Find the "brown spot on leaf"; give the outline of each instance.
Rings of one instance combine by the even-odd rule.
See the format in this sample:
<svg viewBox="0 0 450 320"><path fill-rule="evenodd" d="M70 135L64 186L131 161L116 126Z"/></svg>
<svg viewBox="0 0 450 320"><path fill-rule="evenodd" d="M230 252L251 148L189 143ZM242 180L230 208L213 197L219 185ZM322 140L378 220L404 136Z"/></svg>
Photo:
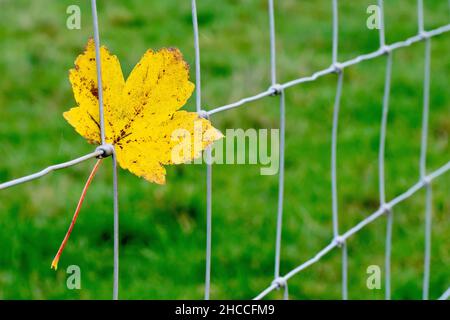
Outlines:
<svg viewBox="0 0 450 320"><path fill-rule="evenodd" d="M96 87L91 87L90 91L94 97L96 97L98 100L98 88Z"/></svg>

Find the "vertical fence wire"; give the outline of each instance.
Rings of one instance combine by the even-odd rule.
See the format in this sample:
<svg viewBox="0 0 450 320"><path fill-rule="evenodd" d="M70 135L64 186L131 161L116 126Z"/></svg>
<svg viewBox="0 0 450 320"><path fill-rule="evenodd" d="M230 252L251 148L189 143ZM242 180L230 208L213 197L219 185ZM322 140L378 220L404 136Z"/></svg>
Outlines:
<svg viewBox="0 0 450 320"><path fill-rule="evenodd" d="M430 271L431 249L431 238L432 216L432 191L431 184L426 184L426 204L425 213L425 241L424 264L423 289L422 296L423 300L428 300L429 298Z"/></svg>
<svg viewBox="0 0 450 320"><path fill-rule="evenodd" d="M392 71L392 52L387 52L384 91L383 99L382 116L380 132L379 159L378 158L379 180L379 187L380 207L384 207L386 203L385 186L385 148L387 127L389 108L389 101L391 85ZM393 215L391 208L384 208L387 219L386 224L385 256L385 299L390 301L391 293L391 274L390 270L391 262L392 233Z"/></svg>
<svg viewBox="0 0 450 320"><path fill-rule="evenodd" d="M268 0L269 16L269 24L270 32L269 30L270 38L270 66L271 82L272 86L276 84L277 83L276 76L276 52L275 31L275 24L274 9L274 5L273 0Z"/></svg>
<svg viewBox="0 0 450 320"><path fill-rule="evenodd" d="M248 102L258 100L267 96L276 94L280 94L280 165L275 263L275 281L256 297L261 298L276 288L284 287L284 300L289 298L287 281L294 275L316 262L335 247L342 248L342 299L348 299L348 253L346 239L384 214L388 217L386 229L386 252L385 256L386 278L386 299L390 299L390 262L393 218L392 207L407 199L422 188L426 188L424 273L423 278L423 299L429 299L432 211L432 180L450 171L450 161L427 176L426 163L429 110L430 86L431 37L450 31L450 25L446 25L427 32L424 28L424 7L423 0L417 0L417 14L418 34L406 40L389 45L385 45L385 34L383 0L377 0L381 11L379 36L380 50L354 58L339 65L338 60L338 0L332 0L333 12L333 29L332 66L316 73L310 77L296 79L282 85L276 85L276 60L274 6L273 0L268 0L270 32L270 68L272 88L255 96L241 99L240 101L211 110L207 115L241 106ZM331 154L333 241L312 258L292 270L283 277L280 277L280 259L284 182L285 114L285 89L294 85L315 80L320 77L332 73L337 73L338 77L333 114ZM340 236L338 228L338 203L336 158L339 112L343 81L343 69L352 65L381 56L387 54L386 72L380 140L379 159L379 187L381 208ZM425 50L423 104L420 161L420 181L386 204L384 170L385 146L392 65L392 50L408 46L425 39ZM206 152L207 161L206 178L207 226L205 288L205 300L210 298L210 289L212 208L212 179L211 148L207 147ZM113 299L118 299L119 283L119 215L118 192L117 159L114 150L112 155L114 211L114 254ZM93 21L99 102L100 133L102 145L106 143L105 134L100 40L99 33L96 0L91 0L92 17ZM0 184L0 189L6 188L42 177L50 172L71 166L97 156L101 156L105 151L97 151L70 161L51 166L34 174ZM201 110L200 54L196 2L192 0L192 19L194 35L196 74L196 109L199 114ZM450 288L440 298L447 299L450 294Z"/></svg>
<svg viewBox="0 0 450 320"><path fill-rule="evenodd" d="M95 50L96 62L97 82L98 90L99 112L100 131L101 137L101 143L105 145L105 135L104 116L103 93L102 79L101 62L100 45L100 41L98 23L97 11L96 0L91 0L91 7L93 23L94 34Z"/></svg>
<svg viewBox="0 0 450 320"><path fill-rule="evenodd" d="M212 174L211 151L211 147L208 147L206 151L207 158L206 169L206 182L207 186L206 195L207 210L206 215L207 215L206 220L206 259L205 282L205 290L204 299L209 301L210 297L211 259L211 252L212 230Z"/></svg>
<svg viewBox="0 0 450 320"><path fill-rule="evenodd" d="M427 141L428 132L429 110L430 82L431 54L431 42L429 38L425 38L425 50L424 73L423 96L423 110L422 121L421 142L420 165L420 178L425 180L426 176ZM422 296L425 301L429 298L430 264L431 254L431 207L432 191L430 183L426 183L426 197L425 220L425 240L424 263L423 286L423 291Z"/></svg>
<svg viewBox="0 0 450 320"><path fill-rule="evenodd" d="M212 230L212 174L211 151L211 147L209 147L205 150L206 154L206 208L206 241L205 264L205 277L204 300L210 300L211 266L211 252ZM201 78L200 55L199 35L196 0L191 0L192 16L192 20L194 40L195 58L196 88L196 110L199 114L201 111Z"/></svg>
<svg viewBox="0 0 450 320"><path fill-rule="evenodd" d="M335 100L334 104L333 119L332 129L331 160L331 168L332 190L332 211L333 233L335 239L338 240L339 236L338 225L338 203L337 180L337 139L339 116L340 103L342 91L343 79L343 71L341 70L338 74L338 79ZM340 243L342 251L342 298L345 299L347 298L347 247L345 241L342 243Z"/></svg>
<svg viewBox="0 0 450 320"><path fill-rule="evenodd" d="M346 241L345 240L342 244L342 249L341 247L342 253L342 299L344 300L348 300L348 250Z"/></svg>
<svg viewBox="0 0 450 320"><path fill-rule="evenodd" d="M289 292L287 280L284 286L283 300L289 300Z"/></svg>
<svg viewBox="0 0 450 320"><path fill-rule="evenodd" d="M392 241L393 218L393 211L391 209L385 212L387 218L386 225L386 229L385 252L385 300L391 300L391 263Z"/></svg>
<svg viewBox="0 0 450 320"><path fill-rule="evenodd" d="M338 240L339 236L338 223L338 203L337 180L337 140L339 117L339 112L342 92L343 78L343 69L340 68L338 64L339 29L339 20L338 1L336 0L332 0L333 24L333 28L332 32L333 36L332 41L332 63L334 66L335 70L338 74L338 79L334 104L333 111L332 136L331 145L331 172L332 204L332 212L333 234L335 240ZM346 240L345 240L340 244L342 252L342 300L348 300L348 256Z"/></svg>
<svg viewBox="0 0 450 320"><path fill-rule="evenodd" d="M194 39L195 61L195 65L196 87L196 111L199 112L201 111L201 80L200 57L199 35L198 28L198 22L197 15L196 0L192 0L191 4L192 6L192 13L193 35Z"/></svg>
<svg viewBox="0 0 450 320"><path fill-rule="evenodd" d="M118 191L118 181L117 162L117 158L114 150L112 157L113 181L113 198L114 220L114 227L113 225L114 233L114 259L113 282L113 300L118 300L119 296L119 214Z"/></svg>
<svg viewBox="0 0 450 320"><path fill-rule="evenodd" d="M276 230L275 257L274 274L275 282L280 276L281 243L282 237L283 207L284 195L285 158L285 93L283 89L274 93L280 96L279 104L280 122L280 138L279 151L280 161L279 170L278 193L277 215ZM273 88L277 84L276 63L276 47L274 1L272 0L268 0L269 25L270 43L270 66L271 84ZM283 297L287 301L289 297L287 281L278 281L281 283L284 290Z"/></svg>
<svg viewBox="0 0 450 320"><path fill-rule="evenodd" d="M424 30L424 11L423 0L417 0L417 12L418 24L418 28L419 34L423 32Z"/></svg>
<svg viewBox="0 0 450 320"><path fill-rule="evenodd" d="M283 214L284 185L285 166L284 161L285 163L285 94L283 89L280 93L280 138L279 151L280 157L278 189L278 199L277 214L276 235L275 262L274 275L276 280L280 275L280 267L281 245L282 226Z"/></svg>
<svg viewBox="0 0 450 320"><path fill-rule="evenodd" d="M113 208L114 212L113 217L114 221L113 232L114 241L113 254L113 299L117 301L119 292L119 218L118 195L117 161L114 151L112 156L113 168ZM99 116L101 139L102 145L106 144L105 134L104 117L103 92L101 62L100 39L99 33L97 9L96 0L91 0L91 5L93 24L95 48L97 79L98 92L99 110Z"/></svg>
<svg viewBox="0 0 450 320"><path fill-rule="evenodd" d="M333 36L332 47L332 58L333 64L337 62L338 60L338 0L332 0L333 22L333 28L332 32Z"/></svg>
<svg viewBox="0 0 450 320"><path fill-rule="evenodd" d="M337 181L337 137L338 129L339 113L341 96L342 92L343 78L343 72L338 72L338 78L335 99L333 113L332 133L331 142L331 176L332 198L332 214L333 232L334 238L337 238L339 234L338 231L338 204Z"/></svg>
<svg viewBox="0 0 450 320"><path fill-rule="evenodd" d="M343 70L337 70L338 74L338 78L333 112L332 134L331 155L331 168L332 190L332 205L333 227L333 234L335 238L338 236L338 216L337 189L336 162L337 142L337 138L338 124L340 103L342 90L343 78ZM338 18L337 5L337 0L333 0L333 39L332 43L333 49L333 64L337 64L337 55L338 39L337 22Z"/></svg>
<svg viewBox="0 0 450 320"><path fill-rule="evenodd" d="M425 39L425 51L424 72L423 95L423 104L422 123L421 140L420 163L420 177L423 178L426 176L426 168L427 146L428 125L429 117L429 106L430 84L430 75L431 53L431 42L429 38Z"/></svg>
<svg viewBox="0 0 450 320"><path fill-rule="evenodd" d="M392 64L392 53L387 53L386 65L385 78L384 91L382 112L382 116L380 132L379 159L378 158L379 180L379 189L380 205L382 206L386 203L385 186L385 151L386 137L387 127L389 108L389 100L391 84Z"/></svg>

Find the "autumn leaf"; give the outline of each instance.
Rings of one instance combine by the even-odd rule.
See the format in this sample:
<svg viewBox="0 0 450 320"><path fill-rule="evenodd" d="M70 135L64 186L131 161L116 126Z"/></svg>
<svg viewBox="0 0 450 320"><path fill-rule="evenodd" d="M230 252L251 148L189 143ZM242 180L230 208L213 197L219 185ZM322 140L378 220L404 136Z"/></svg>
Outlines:
<svg viewBox="0 0 450 320"><path fill-rule="evenodd" d="M105 133L106 142L114 145L119 165L136 175L159 184L165 184L165 165L184 163L200 156L202 151L209 145L223 136L207 119L199 117L197 113L180 110L193 92L194 84L189 81L189 67L178 49L164 48L157 51L148 50L134 68L128 78L124 79L118 58L110 53L103 45L100 50L102 74ZM75 61L75 68L70 70L69 76L77 106L64 113L64 118L74 127L77 132L91 143L100 144L100 132L95 50L94 40L90 39L85 50ZM188 140L190 144L185 153L178 157L173 156L174 149L179 146L181 136ZM199 135L203 138L197 146L194 138ZM182 136L173 132L184 132Z"/></svg>

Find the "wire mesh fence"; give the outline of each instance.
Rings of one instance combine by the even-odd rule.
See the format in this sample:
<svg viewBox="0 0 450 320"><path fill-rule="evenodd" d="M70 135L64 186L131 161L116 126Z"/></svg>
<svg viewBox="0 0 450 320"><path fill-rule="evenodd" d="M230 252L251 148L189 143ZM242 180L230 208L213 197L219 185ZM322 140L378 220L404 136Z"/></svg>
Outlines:
<svg viewBox="0 0 450 320"><path fill-rule="evenodd" d="M432 38L450 32L450 23L430 30L424 28L424 7L423 0L417 0L417 34L404 40L389 44L385 43L384 11L383 0L377 0L380 11L379 24L379 46L377 50L345 61L338 61L339 29L339 11L338 0L331 0L332 14L332 40L331 65L308 76L294 79L284 83L278 83L277 78L275 14L274 0L268 0L268 14L270 45L268 49L270 53L270 85L268 89L254 95L243 98L235 102L207 110L202 109L199 29L197 15L197 0L192 0L192 22L195 54L196 110L199 115L211 119L213 115L230 110L267 97L277 97L279 105L279 115L280 139L279 148L280 162L278 182L278 196L274 261L274 280L254 298L262 299L275 290L284 289L283 299L289 299L288 283L291 278L319 261L327 254L335 249L341 250L342 260L341 291L342 299L348 299L348 263L347 240L373 222L384 216L386 217L385 262L385 299L391 299L391 274L390 270L394 208L424 188L426 192L425 207L425 242L423 268L422 299L429 299L431 247L432 203L433 194L432 183L450 170L450 160L435 171L427 171L427 144L430 107L430 71ZM331 191L332 241L313 256L285 274L280 273L281 246L283 218L285 133L285 93L289 88L317 80L328 75L336 75L337 79L333 113L331 137ZM346 231L340 233L339 224L337 174L337 149L339 118L343 83L346 69L362 62L382 57L386 59L384 86L378 155L379 199L379 208L364 219ZM421 137L420 145L419 180L402 193L391 200L386 200L385 183L385 151L392 72L392 55L395 50L408 47L419 42L425 42ZM102 144L93 152L70 161L50 166L36 173L6 182L0 183L0 190L40 178L54 171L70 167L91 159L112 156L113 181L114 247L113 299L119 298L119 217L117 163L114 147L105 143L100 53L100 40L97 15L96 0L91 0L96 56L101 139ZM212 200L212 165L207 160L206 169L206 223L205 278L204 299L210 299L211 276ZM448 299L450 295L450 287L441 295L439 299ZM211 157L211 147L205 151L207 157Z"/></svg>

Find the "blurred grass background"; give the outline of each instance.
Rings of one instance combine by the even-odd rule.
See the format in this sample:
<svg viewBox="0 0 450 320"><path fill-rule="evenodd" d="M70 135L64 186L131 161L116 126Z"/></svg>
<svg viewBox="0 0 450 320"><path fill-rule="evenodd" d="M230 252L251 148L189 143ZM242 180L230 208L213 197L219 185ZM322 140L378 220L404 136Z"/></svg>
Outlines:
<svg viewBox="0 0 450 320"><path fill-rule="evenodd" d="M62 112L75 105L67 74L92 33L89 1L0 0L0 182L12 179L89 152L93 149L63 119ZM50 264L67 228L83 185L94 161L0 192L0 299L110 299L112 290L112 196L110 160L106 160L92 186L57 272L50 270ZM119 174L120 200L120 298L125 299L199 299L203 297L205 240L205 168L199 164L168 168L168 183L164 186L150 184L122 170ZM330 75L316 81L287 90L286 176L281 268L283 274L308 259L331 240L330 136L336 76ZM257 165L219 165L214 167L213 180L212 298L251 298L271 283L273 275L277 194L277 176L261 176ZM269 32L266 0L200 0L198 6L202 67L202 92L205 109L216 107L265 90L269 84ZM344 231L378 208L377 158L385 64L383 57L345 70L338 141L339 229ZM190 1L98 1L101 40L120 60L126 76L147 48L179 47L192 67L194 61ZM420 43L393 53L393 74L386 154L386 179L388 200L403 192L418 180L423 76L424 44ZM301 1L275 0L278 76L281 82L308 75L331 64L331 2L327 0ZM424 190L395 208L392 261L392 294L394 299L420 299L423 270L424 232ZM432 70L428 165L430 172L450 160L449 134L450 130L450 35L446 34L432 39ZM349 299L383 299L385 290L368 290L366 268L374 263L383 269L386 219L382 218L349 240ZM430 298L436 298L450 286L450 222L449 173L433 183L433 224ZM378 31L366 29L367 9L375 0L340 1L339 61L378 49ZM292 299L340 298L341 273L339 249L288 282ZM278 128L278 99L271 97L216 116L211 120L221 131L230 128ZM395 42L416 34L416 0L385 0L387 43ZM425 0L425 22L428 29L450 23L450 9L446 0ZM65 268L72 264L80 265L82 290L67 290ZM80 5L82 15L82 30L68 30L66 8L72 4ZM194 111L194 101L191 97L186 108ZM268 298L280 298L282 293L274 292Z"/></svg>

